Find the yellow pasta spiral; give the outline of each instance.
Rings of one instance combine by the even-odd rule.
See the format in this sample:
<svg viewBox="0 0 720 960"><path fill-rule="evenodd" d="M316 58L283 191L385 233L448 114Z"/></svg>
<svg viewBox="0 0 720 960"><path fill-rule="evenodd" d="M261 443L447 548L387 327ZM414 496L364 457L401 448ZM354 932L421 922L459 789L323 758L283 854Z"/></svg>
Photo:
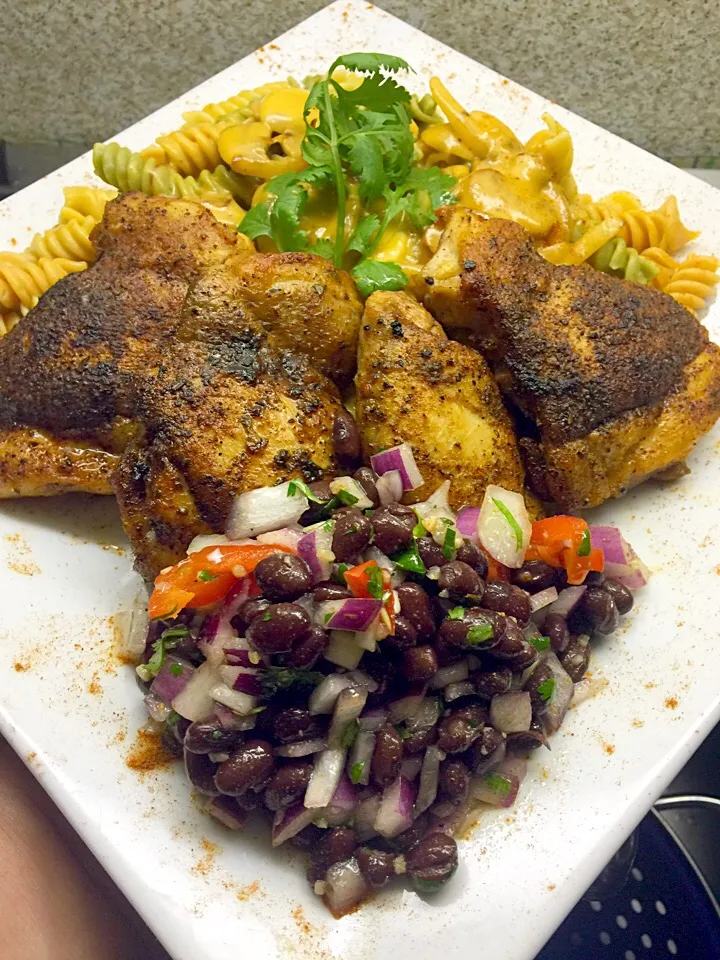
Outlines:
<svg viewBox="0 0 720 960"><path fill-rule="evenodd" d="M267 94L277 90L286 90L288 86L297 87L296 83L292 79L280 82L271 82L249 90L244 90L224 101L208 104L199 111L188 111L183 114L183 118L188 124L211 123L224 118L229 114L240 111L246 119L254 115L250 104L261 99Z"/></svg>
<svg viewBox="0 0 720 960"><path fill-rule="evenodd" d="M111 189L96 188L87 186L74 186L63 188L65 202L59 217L60 223L69 223L73 221L83 221L85 217L92 217L97 223L103 218L105 205L117 196L117 190Z"/></svg>
<svg viewBox="0 0 720 960"><path fill-rule="evenodd" d="M11 255L3 254L0 258L0 306L5 311L17 311L21 306L30 309L35 306L40 296L54 284L69 273L83 271L87 264L72 261L64 258L42 258L36 263L29 262L21 256L11 259Z"/></svg>
<svg viewBox="0 0 720 960"><path fill-rule="evenodd" d="M88 215L80 219L57 225L42 234L36 234L29 246L27 251L35 260L59 258L63 258L74 261L90 263L95 261L95 247L88 236L97 222L93 217Z"/></svg>
<svg viewBox="0 0 720 960"><path fill-rule="evenodd" d="M643 252L643 257L657 265L658 273L653 284L694 313L705 308L714 288L720 281L718 270L720 263L717 257L691 254L681 261L675 260L662 248L649 248Z"/></svg>
<svg viewBox="0 0 720 960"><path fill-rule="evenodd" d="M24 308L22 308L16 311L12 311L5 313L0 313L0 337L1 337L10 332L20 321L27 312Z"/></svg>
<svg viewBox="0 0 720 960"><path fill-rule="evenodd" d="M221 131L232 122L226 120L215 123L206 123L186 126L167 135L158 137L156 143L142 151L143 158L153 158L158 164L170 164L182 175L195 176L204 170L212 170L222 163L217 144Z"/></svg>
<svg viewBox="0 0 720 960"><path fill-rule="evenodd" d="M698 232L689 230L680 219L676 197L670 196L657 210L647 211L643 209L637 197L627 192L615 192L597 201L593 201L588 198L580 198L580 204L585 200L585 217L590 220L602 220L613 218L622 220L622 225L617 234L631 247L642 253L650 247L659 248L671 254L678 251L687 243L698 236Z"/></svg>

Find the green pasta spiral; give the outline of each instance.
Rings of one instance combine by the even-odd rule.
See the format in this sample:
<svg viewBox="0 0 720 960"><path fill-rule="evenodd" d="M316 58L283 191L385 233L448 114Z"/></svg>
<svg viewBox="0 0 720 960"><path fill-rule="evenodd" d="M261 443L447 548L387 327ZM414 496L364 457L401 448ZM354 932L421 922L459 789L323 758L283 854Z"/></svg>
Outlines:
<svg viewBox="0 0 720 960"><path fill-rule="evenodd" d="M658 274L659 268L656 264L642 256L632 247L628 247L624 239L615 237L604 244L590 259L591 265L602 272L621 277L628 281L646 285Z"/></svg>

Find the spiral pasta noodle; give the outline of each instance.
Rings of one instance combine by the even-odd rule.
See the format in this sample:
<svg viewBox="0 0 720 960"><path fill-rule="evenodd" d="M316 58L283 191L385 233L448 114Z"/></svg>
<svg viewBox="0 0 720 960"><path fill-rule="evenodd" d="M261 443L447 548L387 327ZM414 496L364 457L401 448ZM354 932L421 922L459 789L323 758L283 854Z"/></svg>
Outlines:
<svg viewBox="0 0 720 960"><path fill-rule="evenodd" d="M691 254L681 261L677 261L661 248L649 248L642 255L657 266L659 270L653 284L691 311L695 313L705 308L714 288L720 281L718 270L720 263L717 257Z"/></svg>
<svg viewBox="0 0 720 960"><path fill-rule="evenodd" d="M76 221L83 221L85 217L91 217L98 223L103 217L106 203L117 197L117 189L107 189L84 186L63 187L65 202L60 214L59 220L61 224Z"/></svg>
<svg viewBox="0 0 720 960"><path fill-rule="evenodd" d="M618 192L596 201L589 201L585 207L585 216L590 220L602 220L613 218L622 220L622 225L617 234L626 242L627 246L635 249L640 253L651 247L661 249L671 254L676 252L700 234L685 227L680 218L676 198L671 196L655 211L645 211L635 196L625 192Z"/></svg>
<svg viewBox="0 0 720 960"><path fill-rule="evenodd" d="M187 126L167 135L158 137L156 143L142 151L142 156L146 158L152 157L158 164L171 164L182 176L195 176L204 170L213 170L222 163L218 148L218 139L223 129L232 123L230 119L214 123L205 123Z"/></svg>
<svg viewBox="0 0 720 960"><path fill-rule="evenodd" d="M4 253L0 258L0 307L5 311L16 311L20 308L32 309L42 294L58 281L70 273L84 270L88 264L69 260L64 258L42 258L36 263L30 262L19 254L16 258Z"/></svg>
<svg viewBox="0 0 720 960"><path fill-rule="evenodd" d="M89 236L92 230L98 221L89 215L77 220L72 220L68 223L61 223L42 234L36 234L26 252L36 260L62 258L73 261L90 263L95 261L95 248Z"/></svg>
<svg viewBox="0 0 720 960"><path fill-rule="evenodd" d="M211 123L224 118L228 115L240 111L245 119L254 115L250 105L272 91L286 89L288 85L297 86L295 81L288 79L287 81L277 82L270 82L253 89L242 91L224 101L208 104L199 111L188 111L183 114L183 118L188 124Z"/></svg>
<svg viewBox="0 0 720 960"><path fill-rule="evenodd" d="M633 247L629 247L621 237L615 237L607 242L590 257L589 261L592 266L601 271L612 275L621 277L628 281L646 285L659 273L660 267L651 260L640 254Z"/></svg>

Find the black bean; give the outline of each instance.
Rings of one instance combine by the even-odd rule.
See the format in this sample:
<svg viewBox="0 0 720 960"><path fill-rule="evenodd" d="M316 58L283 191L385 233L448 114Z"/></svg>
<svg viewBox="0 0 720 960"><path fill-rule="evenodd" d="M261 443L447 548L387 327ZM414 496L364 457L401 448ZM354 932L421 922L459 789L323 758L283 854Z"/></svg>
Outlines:
<svg viewBox="0 0 720 960"><path fill-rule="evenodd" d="M218 767L206 754L193 753L186 749L184 753L185 767L188 779L195 788L204 794L216 795L220 792L214 781L214 777Z"/></svg>
<svg viewBox="0 0 720 960"><path fill-rule="evenodd" d="M589 642L589 638L586 634L572 635L566 649L557 656L563 667L575 683L579 682L585 674L589 662L591 650Z"/></svg>
<svg viewBox="0 0 720 960"><path fill-rule="evenodd" d="M325 832L314 824L310 824L289 840L294 846L301 850L308 851L313 850L317 845Z"/></svg>
<svg viewBox="0 0 720 960"><path fill-rule="evenodd" d="M184 743L185 749L196 754L220 753L232 751L239 743L243 735L237 731L225 728L216 717L210 717L204 720L191 723L185 732Z"/></svg>
<svg viewBox="0 0 720 960"><path fill-rule="evenodd" d="M412 850L420 843L432 826L429 814L425 812L415 819L409 828L397 836L392 841L392 846L397 849L406 853Z"/></svg>
<svg viewBox="0 0 720 960"><path fill-rule="evenodd" d="M516 653L510 656L505 658L504 662L511 670L515 674L523 672L537 660L539 655L536 647L531 644L526 640L522 640L522 649Z"/></svg>
<svg viewBox="0 0 720 960"><path fill-rule="evenodd" d="M540 560L527 561L518 569L511 571L511 579L513 584L533 594L550 587L554 584L555 572L551 566Z"/></svg>
<svg viewBox="0 0 720 960"><path fill-rule="evenodd" d="M312 852L311 864L308 873L308 879L312 882L323 880L329 868L334 864L350 858L353 854L357 841L354 831L348 827L340 826L325 831Z"/></svg>
<svg viewBox="0 0 720 960"><path fill-rule="evenodd" d="M565 618L557 614L548 613L543 623L542 630L543 634L549 638L553 650L558 653L566 649L570 638L570 633Z"/></svg>
<svg viewBox="0 0 720 960"><path fill-rule="evenodd" d="M611 596L620 615L625 615L632 609L634 602L633 595L629 589L617 581L612 579L605 579L601 588Z"/></svg>
<svg viewBox="0 0 720 960"><path fill-rule="evenodd" d="M318 503L311 501L307 510L303 513L299 519L299 523L304 526L310 525L318 522L326 517L325 510L327 503L333 498L329 479L323 479L309 484L309 487L314 496L322 502Z"/></svg>
<svg viewBox="0 0 720 960"><path fill-rule="evenodd" d="M361 486L370 500L372 501L375 506L379 506L380 500L376 486L378 476L372 469L366 466L362 466L355 471L353 477Z"/></svg>
<svg viewBox="0 0 720 960"><path fill-rule="evenodd" d="M345 599L353 596L352 592L345 586L331 581L323 581L315 586L313 593L313 598L316 603L340 599Z"/></svg>
<svg viewBox="0 0 720 960"><path fill-rule="evenodd" d="M446 644L465 650L488 650L493 648L501 642L501 634L497 628L499 623L501 630L505 630L505 625L499 621L506 619L498 617L491 612L474 607L464 610L460 619L449 617L442 622L439 629L439 636ZM492 628L492 635L486 636L488 628Z"/></svg>
<svg viewBox="0 0 720 960"><path fill-rule="evenodd" d="M580 601L579 610L581 616L587 617L593 629L602 634L607 635L613 632L619 624L619 617L618 610L611 594L601 587L589 587Z"/></svg>
<svg viewBox="0 0 720 960"><path fill-rule="evenodd" d="M380 889L395 875L394 864L395 857L392 853L367 847L358 847L354 854L362 874L368 885L375 889Z"/></svg>
<svg viewBox="0 0 720 960"><path fill-rule="evenodd" d="M304 668L312 666L323 653L328 645L329 637L322 628L316 626L311 628L307 635L295 643L291 651L283 655L283 660L286 665L298 668Z"/></svg>
<svg viewBox="0 0 720 960"><path fill-rule="evenodd" d="M368 519L361 510L353 507L344 511L340 516L333 514L336 519L332 543L332 549L338 562L352 562L369 546L373 533L373 527Z"/></svg>
<svg viewBox="0 0 720 960"><path fill-rule="evenodd" d="M247 637L260 653L269 655L289 651L295 643L307 636L312 624L309 616L303 607L293 603L280 603L269 606L261 615L254 618L247 629Z"/></svg>
<svg viewBox="0 0 720 960"><path fill-rule="evenodd" d="M500 580L488 580L486 586L483 602L484 607L493 611L514 617L520 624L525 625L530 619L530 597L521 589L513 585Z"/></svg>
<svg viewBox="0 0 720 960"><path fill-rule="evenodd" d="M232 624L240 633L244 633L249 624L259 615L265 612L270 605L269 601L262 597L248 599L240 608L238 613L232 619Z"/></svg>
<svg viewBox="0 0 720 960"><path fill-rule="evenodd" d="M470 540L464 539L462 544L458 547L455 559L464 562L474 569L477 574L484 580L486 578L488 570L488 564L486 555Z"/></svg>
<svg viewBox="0 0 720 960"><path fill-rule="evenodd" d="M424 640L431 639L435 633L435 624L431 611L430 602L427 594L420 585L406 582L398 585L397 592L402 614L413 626L417 632L419 638Z"/></svg>
<svg viewBox="0 0 720 960"><path fill-rule="evenodd" d="M567 571L563 568L554 568L554 584L559 592L568 586L568 580Z"/></svg>
<svg viewBox="0 0 720 960"><path fill-rule="evenodd" d="M399 504L389 504L373 511L370 517L374 531L374 542L376 547L390 557L399 552L409 545L412 539L413 530L417 523L417 517L412 508Z"/></svg>
<svg viewBox="0 0 720 960"><path fill-rule="evenodd" d="M307 563L300 557L287 553L277 553L264 558L257 565L255 569L255 576L259 586L267 598L273 601L291 601L300 597L312 589L313 581L312 573Z"/></svg>
<svg viewBox="0 0 720 960"><path fill-rule="evenodd" d="M473 568L464 562L456 560L444 565L440 572L438 583L440 590L447 590L450 595L459 598L470 596L475 597L478 601L482 599L484 588L483 582Z"/></svg>
<svg viewBox="0 0 720 960"><path fill-rule="evenodd" d="M407 679L412 682L426 683L430 681L436 672L439 665L436 653L431 645L420 645L405 650L402 656L402 672Z"/></svg>
<svg viewBox="0 0 720 960"><path fill-rule="evenodd" d="M470 748L464 755L464 759L473 772L486 762L500 747L505 740L505 735L493 727L486 725L483 729L479 738L477 738Z"/></svg>
<svg viewBox="0 0 720 960"><path fill-rule="evenodd" d="M250 788L264 784L273 772L275 762L271 745L266 741L258 739L251 739L234 751L228 759L220 764L215 775L215 783L218 790L222 793L237 797Z"/></svg>
<svg viewBox="0 0 720 960"><path fill-rule="evenodd" d="M447 666L459 662L465 658L465 648L456 646L440 635L433 642L438 659L439 666Z"/></svg>
<svg viewBox="0 0 720 960"><path fill-rule="evenodd" d="M422 893L432 893L449 880L457 868L458 860L457 845L454 839L446 834L436 831L427 836L411 850L407 857L407 871L416 889Z"/></svg>
<svg viewBox="0 0 720 960"><path fill-rule="evenodd" d="M178 758L183 756L185 734L191 723L184 718L180 717L176 714L174 718L168 720L165 725L162 736L162 741L164 748Z"/></svg>
<svg viewBox="0 0 720 960"><path fill-rule="evenodd" d="M448 716L442 718L438 726L438 738L437 743L440 749L447 753L460 753L468 749L471 745L481 734L488 717L488 710L476 703L453 709Z"/></svg>
<svg viewBox="0 0 720 960"><path fill-rule="evenodd" d="M313 767L312 763L300 760L292 760L277 769L272 775L267 783L264 794L264 801L267 808L274 811L299 800L304 796L312 773Z"/></svg>
<svg viewBox="0 0 720 960"><path fill-rule="evenodd" d="M540 692L540 688L550 680L554 678L554 674L552 668L545 662L541 662L534 670L525 683L523 689L530 694L533 716L537 716L545 711L546 704L546 700Z"/></svg>
<svg viewBox="0 0 720 960"><path fill-rule="evenodd" d="M478 694L483 698L490 699L495 696L503 694L509 691L512 681L512 671L506 667L499 667L495 670L489 671L479 671L472 673L470 678L473 683Z"/></svg>
<svg viewBox="0 0 720 960"><path fill-rule="evenodd" d="M287 744L323 738L325 731L323 721L318 717L311 714L304 707L296 706L290 706L279 709L274 717L272 727L272 734L275 741L281 744Z"/></svg>
<svg viewBox="0 0 720 960"><path fill-rule="evenodd" d="M395 728L387 723L377 734L371 765L371 769L374 779L380 786L384 786L393 781L398 775L403 756L402 739Z"/></svg>
<svg viewBox="0 0 720 960"><path fill-rule="evenodd" d="M382 642L383 650L390 650L401 652L415 646L418 638L417 631L410 621L402 615L395 616L395 633L385 638Z"/></svg>
<svg viewBox="0 0 720 960"><path fill-rule="evenodd" d="M428 729L417 732L410 731L410 735L403 740L403 751L405 755L412 755L421 752L428 746L434 743L437 737L437 726L435 725Z"/></svg>
<svg viewBox="0 0 720 960"><path fill-rule="evenodd" d="M499 641L492 649L493 656L503 659L509 659L523 653L525 649L525 640L523 632L515 620L509 617L498 616L496 623L499 636Z"/></svg>
<svg viewBox="0 0 720 960"><path fill-rule="evenodd" d="M441 567L448 562L443 554L442 547L438 544L429 536L424 536L417 539L417 545L420 556L427 569L436 566Z"/></svg>
<svg viewBox="0 0 720 960"><path fill-rule="evenodd" d="M333 423L333 443L335 455L340 464L345 467L350 466L355 466L361 455L361 441L359 431L355 420L348 411L343 409L336 414Z"/></svg>
<svg viewBox="0 0 720 960"><path fill-rule="evenodd" d="M515 754L526 754L539 748L540 746L547 745L547 738L544 731L542 720L538 717L534 717L531 723L530 731L524 732L519 732L508 735L506 740L508 752Z"/></svg>
<svg viewBox="0 0 720 960"><path fill-rule="evenodd" d="M470 775L464 763L460 760L448 759L441 763L439 772L438 791L438 800L453 803L459 803L465 800L469 791Z"/></svg>

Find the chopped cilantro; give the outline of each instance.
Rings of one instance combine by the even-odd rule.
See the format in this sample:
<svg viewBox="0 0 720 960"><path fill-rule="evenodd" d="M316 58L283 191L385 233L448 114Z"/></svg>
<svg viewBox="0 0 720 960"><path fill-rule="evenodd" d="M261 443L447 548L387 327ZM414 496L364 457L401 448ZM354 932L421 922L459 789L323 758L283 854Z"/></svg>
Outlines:
<svg viewBox="0 0 720 960"><path fill-rule="evenodd" d="M175 725L181 718L180 714L173 710L171 710L166 720L166 724L171 727Z"/></svg>
<svg viewBox="0 0 720 960"><path fill-rule="evenodd" d="M367 584L367 588L370 596L376 599L382 599L384 588L383 572L379 566L375 565L367 568L368 579Z"/></svg>
<svg viewBox="0 0 720 960"><path fill-rule="evenodd" d="M281 666L269 666L262 672L263 694L269 698L279 691L292 689L303 690L309 690L315 687L324 679L324 675L316 671L310 671Z"/></svg>
<svg viewBox="0 0 720 960"><path fill-rule="evenodd" d="M357 719L349 721L343 731L341 738L341 746L346 749L353 745L359 729L359 723Z"/></svg>
<svg viewBox="0 0 720 960"><path fill-rule="evenodd" d="M449 526L447 527L445 534L442 550L443 555L446 560L451 561L455 555L456 533L455 529Z"/></svg>
<svg viewBox="0 0 720 960"><path fill-rule="evenodd" d="M515 536L517 549L520 550L523 544L523 535L522 530L515 517L505 504L500 500L496 498L492 498L492 502L504 517L512 529Z"/></svg>
<svg viewBox="0 0 720 960"><path fill-rule="evenodd" d="M224 735L222 730L218 729L214 729L211 735L211 739L216 741L222 739Z"/></svg>
<svg viewBox="0 0 720 960"><path fill-rule="evenodd" d="M260 713L267 709L267 707L265 706L257 706L250 710L249 714L251 715Z"/></svg>
<svg viewBox="0 0 720 960"><path fill-rule="evenodd" d="M217 575L212 573L207 570L200 570L197 574L197 580L204 582L210 582L217 579Z"/></svg>
<svg viewBox="0 0 720 960"><path fill-rule="evenodd" d="M460 606L456 606L449 611L447 615L447 619L454 620L463 620L465 615L465 609Z"/></svg>
<svg viewBox="0 0 720 960"><path fill-rule="evenodd" d="M414 526L412 534L415 539L425 536L426 532L427 532L423 522L422 518L418 516L418 523Z"/></svg>
<svg viewBox="0 0 720 960"><path fill-rule="evenodd" d="M549 677L538 686L537 690L543 701L546 702L551 699L554 693L556 682L554 677Z"/></svg>
<svg viewBox="0 0 720 960"><path fill-rule="evenodd" d="M401 738L401 739L405 740L410 738L411 734L406 725L401 724L394 727Z"/></svg>
<svg viewBox="0 0 720 960"><path fill-rule="evenodd" d="M340 489L334 496L344 505L350 506L359 502L359 498L355 496L345 489Z"/></svg>
<svg viewBox="0 0 720 960"><path fill-rule="evenodd" d="M325 501L315 495L306 483L299 479L289 481L287 495L289 497L295 496L299 494L304 496L312 502L320 504L321 503L325 503Z"/></svg>
<svg viewBox="0 0 720 960"><path fill-rule="evenodd" d="M363 775L364 770L365 766L365 762L358 762L353 764L350 771L350 779L353 784L358 784Z"/></svg>
<svg viewBox="0 0 720 960"><path fill-rule="evenodd" d="M591 539L589 530L586 529L583 533L580 543L577 550L577 555L580 557L585 557L590 555L591 549Z"/></svg>
<svg viewBox="0 0 720 960"><path fill-rule="evenodd" d="M265 622L271 620L271 612L267 612L263 615L262 620L265 621Z"/></svg>
<svg viewBox="0 0 720 960"><path fill-rule="evenodd" d="M549 649L550 645L550 638L546 636L538 636L532 637L529 641L536 649L541 650L545 650Z"/></svg>
<svg viewBox="0 0 720 960"><path fill-rule="evenodd" d="M509 794L512 787L511 781L507 778L499 774L493 773L485 777L485 783L490 789L504 797L505 797Z"/></svg>
<svg viewBox="0 0 720 960"><path fill-rule="evenodd" d="M347 570L350 569L350 565L344 563L340 563L334 571L332 575L332 579L336 582L343 585L345 584L345 580L344 575Z"/></svg>
<svg viewBox="0 0 720 960"><path fill-rule="evenodd" d="M147 672L152 676L156 676L161 670L168 650L176 646L179 640L189 635L189 629L183 625L177 625L164 631L158 639L152 644L153 654L144 666Z"/></svg>
<svg viewBox="0 0 720 960"><path fill-rule="evenodd" d="M494 632L492 624L484 624L482 625L476 625L469 628L466 639L467 643L471 645L481 644L494 637Z"/></svg>
<svg viewBox="0 0 720 960"><path fill-rule="evenodd" d="M183 674L184 668L182 664L178 663L171 663L168 669L173 676L178 677Z"/></svg>
<svg viewBox="0 0 720 960"><path fill-rule="evenodd" d="M323 621L325 624L329 623L332 618L334 615L333 613L329 613L325 615L324 614Z"/></svg>
<svg viewBox="0 0 720 960"><path fill-rule="evenodd" d="M402 569L413 573L422 574L426 574L426 567L419 553L417 542L413 539L407 549L391 558L395 564Z"/></svg>

